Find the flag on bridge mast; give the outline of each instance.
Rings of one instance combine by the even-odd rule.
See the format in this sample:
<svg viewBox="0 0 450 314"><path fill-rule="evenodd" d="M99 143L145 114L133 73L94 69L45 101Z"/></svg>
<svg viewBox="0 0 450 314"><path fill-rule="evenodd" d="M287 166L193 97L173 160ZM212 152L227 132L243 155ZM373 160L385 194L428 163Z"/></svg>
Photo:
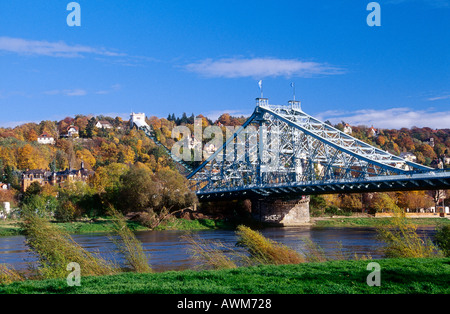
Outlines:
<svg viewBox="0 0 450 314"><path fill-rule="evenodd" d="M259 80L258 84L260 89L261 97L262 99L263 97L263 91L262 80Z"/></svg>
<svg viewBox="0 0 450 314"><path fill-rule="evenodd" d="M293 99L295 102L295 82L291 82L290 86L293 88Z"/></svg>

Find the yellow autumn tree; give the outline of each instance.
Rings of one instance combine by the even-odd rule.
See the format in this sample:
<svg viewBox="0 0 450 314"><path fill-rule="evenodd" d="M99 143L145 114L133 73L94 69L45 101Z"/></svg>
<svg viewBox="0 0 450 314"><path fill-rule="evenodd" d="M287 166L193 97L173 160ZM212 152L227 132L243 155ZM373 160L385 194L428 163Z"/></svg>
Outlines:
<svg viewBox="0 0 450 314"><path fill-rule="evenodd" d="M96 163L96 159L95 158L90 151L86 149L83 149L78 151L77 150L76 155L77 159L84 162L84 167L87 169L93 169Z"/></svg>

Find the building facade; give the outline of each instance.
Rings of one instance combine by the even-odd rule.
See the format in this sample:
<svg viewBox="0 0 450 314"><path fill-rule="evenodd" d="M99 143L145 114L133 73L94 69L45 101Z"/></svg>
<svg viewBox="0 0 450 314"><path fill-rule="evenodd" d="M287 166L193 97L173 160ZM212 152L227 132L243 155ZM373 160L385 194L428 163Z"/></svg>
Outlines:
<svg viewBox="0 0 450 314"><path fill-rule="evenodd" d="M74 182L81 181L86 182L89 178L95 174L96 172L85 169L82 165L81 169L76 170L74 169L67 169L63 171L55 172L39 169L32 170L28 170L22 173L22 190L24 193L33 182L38 182L40 186L51 185L60 185L66 182Z"/></svg>

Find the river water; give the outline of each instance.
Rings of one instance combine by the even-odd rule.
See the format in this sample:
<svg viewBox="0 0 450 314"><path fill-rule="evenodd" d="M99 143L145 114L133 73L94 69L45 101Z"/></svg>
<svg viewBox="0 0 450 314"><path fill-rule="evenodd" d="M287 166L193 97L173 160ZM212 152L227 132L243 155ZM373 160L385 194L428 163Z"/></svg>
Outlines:
<svg viewBox="0 0 450 314"><path fill-rule="evenodd" d="M370 255L374 260L382 257L382 244L376 239L376 232L374 228L318 228L306 226L304 227L280 228L267 228L259 231L266 237L286 245L300 252L305 249L304 239L309 239L322 248L326 256L332 258L338 255L353 257L355 253L359 256L363 254ZM191 234L205 240L219 241L230 246L234 246L237 240L235 232L230 230L207 230L190 232L184 231L145 231L136 233L137 238L142 242L144 250L148 257L153 270L158 272L172 270L192 269L196 264L188 251L189 245L184 236ZM24 237L20 236L13 237L0 237L0 263L8 264L19 270L26 269L28 264L34 260L24 243ZM83 247L92 252L98 253L106 259L115 261L120 264L121 260L114 252L115 247L108 235L102 234L86 234L82 235L74 235L73 239ZM417 231L426 236L432 236L434 229L424 227Z"/></svg>

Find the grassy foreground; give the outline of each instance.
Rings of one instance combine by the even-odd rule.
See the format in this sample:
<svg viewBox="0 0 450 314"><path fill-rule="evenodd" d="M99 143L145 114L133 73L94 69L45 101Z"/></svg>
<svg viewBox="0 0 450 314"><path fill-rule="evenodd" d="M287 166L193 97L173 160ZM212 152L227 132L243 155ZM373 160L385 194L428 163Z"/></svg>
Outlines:
<svg viewBox="0 0 450 314"><path fill-rule="evenodd" d="M334 261L319 263L307 263L295 265L244 267L230 270L200 271L187 271L146 274L126 273L112 276L92 277L82 277L81 287L69 287L65 280L30 281L18 282L4 286L0 286L0 294L158 294L373 294L450 294L450 258L429 259L391 259L373 260L381 265L381 287L372 287L367 285L366 280L371 271L367 269L368 263L374 261Z"/></svg>

